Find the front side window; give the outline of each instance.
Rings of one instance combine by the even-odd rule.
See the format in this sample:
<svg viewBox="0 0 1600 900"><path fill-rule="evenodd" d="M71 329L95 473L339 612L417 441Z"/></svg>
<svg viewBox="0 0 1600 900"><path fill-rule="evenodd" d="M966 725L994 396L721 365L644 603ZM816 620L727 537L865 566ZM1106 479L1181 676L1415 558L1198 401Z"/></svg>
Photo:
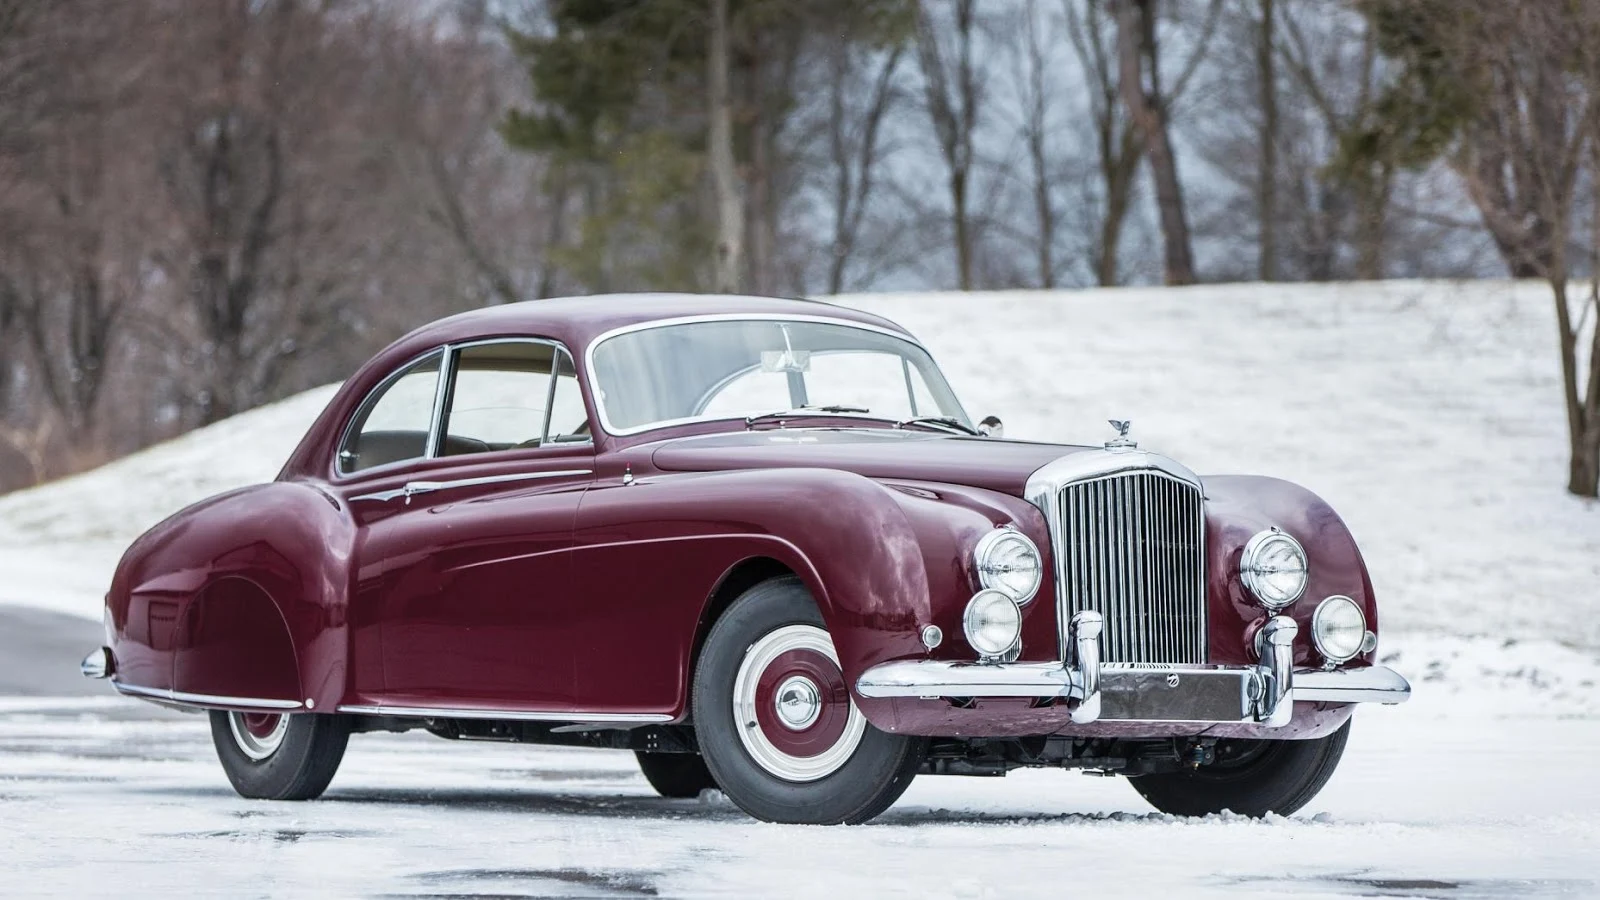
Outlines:
<svg viewBox="0 0 1600 900"><path fill-rule="evenodd" d="M878 417L898 419L920 416L948 417L967 425L967 417L936 365L922 348L908 340L877 331L842 324L795 321L737 320L670 324L620 334L598 343L592 351L597 404L609 429L621 435L681 421L736 418L801 407L852 407Z"/></svg>
<svg viewBox="0 0 1600 900"><path fill-rule="evenodd" d="M588 440L585 412L570 358L556 345L527 341L506 341L464 347L457 352L446 406L439 455L449 456L539 447L547 443L572 440Z"/></svg>
<svg viewBox="0 0 1600 900"><path fill-rule="evenodd" d="M356 414L339 453L338 468L342 474L349 474L382 465L426 456L443 353L436 352L406 368L395 378L373 393Z"/></svg>

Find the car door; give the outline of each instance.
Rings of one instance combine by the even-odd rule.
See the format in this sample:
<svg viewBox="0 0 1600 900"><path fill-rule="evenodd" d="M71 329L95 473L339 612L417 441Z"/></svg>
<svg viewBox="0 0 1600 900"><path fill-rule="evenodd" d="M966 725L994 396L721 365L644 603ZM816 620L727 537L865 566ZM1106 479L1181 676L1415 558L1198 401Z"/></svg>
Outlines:
<svg viewBox="0 0 1600 900"><path fill-rule="evenodd" d="M402 708L562 711L573 705L573 656L568 642L572 531L579 497L592 480L593 454L570 356L555 343L528 339L502 339L444 348L422 455L397 464L380 455L379 469L396 467L344 492L362 528L351 617L359 621L355 654L360 703ZM399 444L414 451L415 440L380 436L375 444L363 432L380 430L363 421L353 436L354 466L372 458L372 447Z"/></svg>

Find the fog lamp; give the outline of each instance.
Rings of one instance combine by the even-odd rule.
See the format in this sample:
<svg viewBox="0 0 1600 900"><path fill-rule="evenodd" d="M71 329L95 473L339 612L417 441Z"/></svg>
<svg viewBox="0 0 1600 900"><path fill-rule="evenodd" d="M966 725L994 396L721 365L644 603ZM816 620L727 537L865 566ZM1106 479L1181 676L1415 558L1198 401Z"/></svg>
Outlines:
<svg viewBox="0 0 1600 900"><path fill-rule="evenodd" d="M963 628L968 642L984 661L998 661L1019 647L1020 641L1021 611L1016 601L1001 591L986 589L975 594L967 605L963 618Z"/></svg>

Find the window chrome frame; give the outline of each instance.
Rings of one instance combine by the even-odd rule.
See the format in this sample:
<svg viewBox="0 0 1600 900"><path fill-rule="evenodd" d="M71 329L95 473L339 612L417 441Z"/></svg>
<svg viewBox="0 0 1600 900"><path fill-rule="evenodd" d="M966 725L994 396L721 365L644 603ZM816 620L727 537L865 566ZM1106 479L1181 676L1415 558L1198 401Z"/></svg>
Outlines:
<svg viewBox="0 0 1600 900"><path fill-rule="evenodd" d="M409 358L367 392L345 424L331 462L331 482L342 483L366 476L400 471L402 467L441 458L439 452L443 440L446 411L454 392L454 382L461 350L490 344L523 343L544 345L554 348L549 384L546 390L546 407L541 446L509 448L462 455L462 459L501 458L502 453L536 453L546 448L542 442L548 435L560 353L565 353L576 371L576 357L564 343L556 339L506 335L445 343ZM433 403L423 455L349 472L342 471L340 457L352 434L358 414L417 364L435 355L441 356ZM584 440L563 441L556 445L563 449L580 449L595 446L592 433ZM574 373L581 394L585 382Z"/></svg>
<svg viewBox="0 0 1600 900"><path fill-rule="evenodd" d="M345 481L373 472L378 472L429 458L439 409L440 395L449 366L451 345L444 344L413 356L397 366L364 395L346 421L334 449L330 467L332 480L336 482ZM436 371L435 396L424 447L424 455L348 472L343 470L341 457L355 432L362 411L370 409L383 394L418 364L435 355L441 357Z"/></svg>
<svg viewBox="0 0 1600 900"><path fill-rule="evenodd" d="M620 428L613 425L607 415L596 373L594 355L597 348L614 338L638 332L676 326L720 322L786 322L831 325L876 333L900 340L924 353L940 376L961 417L970 420L964 406L931 352L917 340L905 332L868 323L819 315L757 313L727 313L684 316L640 322L605 331L588 342L585 348L583 381L587 386L599 426L609 437L625 437L684 425L717 422L743 422L747 415L699 415L652 422L644 425Z"/></svg>

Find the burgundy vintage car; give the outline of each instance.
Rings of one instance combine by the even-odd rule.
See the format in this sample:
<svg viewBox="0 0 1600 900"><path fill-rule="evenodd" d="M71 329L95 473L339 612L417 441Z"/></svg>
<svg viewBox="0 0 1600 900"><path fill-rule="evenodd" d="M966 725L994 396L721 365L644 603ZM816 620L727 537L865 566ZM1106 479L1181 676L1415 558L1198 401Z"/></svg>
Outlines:
<svg viewBox="0 0 1600 900"><path fill-rule="evenodd" d="M1120 434L1098 447L1002 440L995 419L976 429L932 359L907 331L879 317L819 302L728 296L624 295L529 302L468 312L420 328L384 350L345 383L272 483L229 492L181 511L136 540L119 565L107 599L107 643L83 667L132 697L209 713L216 750L231 784L246 798L317 798L333 779L351 734L421 729L441 737L630 749L659 793L680 798L714 786L757 819L806 823L860 823L886 810L918 774L997 775L1029 765L1123 774L1156 808L1178 814L1294 812L1319 792L1343 754L1355 704L1406 701L1408 682L1378 664L1375 591L1344 522L1310 491L1274 478L1199 475Z"/></svg>

